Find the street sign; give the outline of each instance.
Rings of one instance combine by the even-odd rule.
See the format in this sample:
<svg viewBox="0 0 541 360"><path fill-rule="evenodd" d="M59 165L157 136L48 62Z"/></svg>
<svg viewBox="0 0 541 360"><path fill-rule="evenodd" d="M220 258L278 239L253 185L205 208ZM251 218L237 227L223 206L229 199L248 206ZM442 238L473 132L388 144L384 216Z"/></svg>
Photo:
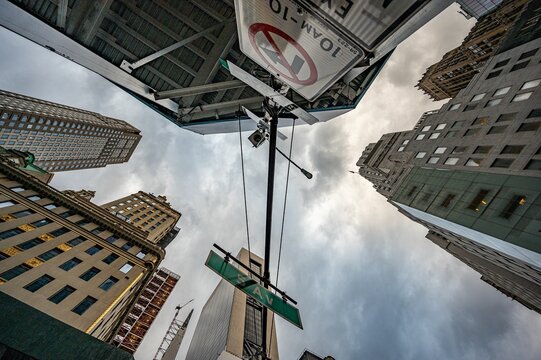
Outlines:
<svg viewBox="0 0 541 360"><path fill-rule="evenodd" d="M207 259L205 265L211 269L227 281L246 294L251 297L270 310L301 329L303 329L299 311L298 309L286 302L280 297L274 294L260 285L253 279L226 261L220 256L211 250Z"/></svg>
<svg viewBox="0 0 541 360"><path fill-rule="evenodd" d="M240 0L235 0L237 23L240 48L242 52L309 101L313 101L326 90L340 79L345 73L359 62L364 56L362 49L348 40L334 29L302 9L291 0L248 1Z"/></svg>
<svg viewBox="0 0 541 360"><path fill-rule="evenodd" d="M414 14L431 2L428 0L374 0L370 1L348 0L296 0L304 5L317 16L337 29L342 32L358 45L367 50L372 51L389 35L396 30Z"/></svg>

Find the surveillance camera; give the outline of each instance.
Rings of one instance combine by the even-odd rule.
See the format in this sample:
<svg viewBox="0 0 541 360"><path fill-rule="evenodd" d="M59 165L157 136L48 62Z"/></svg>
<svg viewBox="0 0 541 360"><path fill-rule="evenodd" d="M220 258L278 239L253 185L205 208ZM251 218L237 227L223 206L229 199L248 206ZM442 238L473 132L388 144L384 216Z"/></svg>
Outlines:
<svg viewBox="0 0 541 360"><path fill-rule="evenodd" d="M304 14L304 10L300 7L297 7L297 14L301 16Z"/></svg>
<svg viewBox="0 0 541 360"><path fill-rule="evenodd" d="M265 140L265 132L259 129L252 133L248 138L252 144L255 148L259 147Z"/></svg>

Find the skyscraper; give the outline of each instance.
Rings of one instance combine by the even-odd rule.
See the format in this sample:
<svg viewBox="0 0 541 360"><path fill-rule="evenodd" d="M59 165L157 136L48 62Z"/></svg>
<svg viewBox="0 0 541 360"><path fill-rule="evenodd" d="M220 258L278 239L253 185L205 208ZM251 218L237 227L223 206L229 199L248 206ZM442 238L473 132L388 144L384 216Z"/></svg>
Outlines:
<svg viewBox="0 0 541 360"><path fill-rule="evenodd" d="M113 338L112 344L132 354L136 351L165 302L173 290L178 281L180 276L165 268L160 268L155 273L139 295L134 305L131 309Z"/></svg>
<svg viewBox="0 0 541 360"><path fill-rule="evenodd" d="M464 90L437 111L425 113L413 130L384 135L377 143L368 145L357 164L361 175L373 183L375 188L405 215L429 228L428 238L480 273L484 281L532 309L541 311L541 174L541 37L528 41L504 41L512 44L492 57ZM521 15L521 19L540 13L541 2L537 1ZM530 31L539 31L535 26L529 26ZM523 29L526 22L516 21Z"/></svg>
<svg viewBox="0 0 541 360"><path fill-rule="evenodd" d="M456 0L467 17L473 17L477 19L493 10L497 8L497 7L503 0Z"/></svg>
<svg viewBox="0 0 541 360"><path fill-rule="evenodd" d="M480 18L460 46L446 53L440 61L430 66L416 86L428 95L434 100L440 100L455 97L459 91L465 88L473 77L477 74L484 64L496 51L506 33L521 12L528 0L504 0L498 8Z"/></svg>
<svg viewBox="0 0 541 360"><path fill-rule="evenodd" d="M129 160L141 138L140 131L124 121L111 118L92 112L46 101L6 91L0 90L0 145L8 149L15 149L23 151L28 151L35 155L35 164L40 167L51 172L103 167L109 164L123 163Z"/></svg>
<svg viewBox="0 0 541 360"><path fill-rule="evenodd" d="M110 340L122 322L125 316L154 273L165 254L163 248L153 242L159 240L159 235L154 235L117 217L107 209L96 205L88 200L89 191L63 193L49 186L14 164L11 160L0 157L0 291L9 295L63 322L102 340ZM174 227L174 223L168 223L167 227Z"/></svg>
<svg viewBox="0 0 541 360"><path fill-rule="evenodd" d="M261 359L256 355L261 353L263 341L262 336L262 309L261 305L224 280L221 280L203 308L196 327L187 355L186 360L226 360L252 358ZM273 320L274 314L269 311L267 341L271 359L279 360L276 332L276 327ZM264 263L262 258L248 252L245 248L241 250L236 258L255 271L261 274Z"/></svg>
<svg viewBox="0 0 541 360"><path fill-rule="evenodd" d="M147 240L164 248L175 238L179 231L175 226L181 216L179 212L172 208L166 197L162 195L155 196L155 195L141 191L137 193L102 205L102 206L117 216L125 220L134 226L147 233Z"/></svg>

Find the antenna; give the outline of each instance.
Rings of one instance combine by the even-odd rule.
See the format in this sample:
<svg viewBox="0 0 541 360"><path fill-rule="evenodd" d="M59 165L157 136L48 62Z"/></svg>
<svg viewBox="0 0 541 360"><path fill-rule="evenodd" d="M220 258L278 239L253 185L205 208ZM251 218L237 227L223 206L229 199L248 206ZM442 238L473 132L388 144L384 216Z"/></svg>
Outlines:
<svg viewBox="0 0 541 360"><path fill-rule="evenodd" d="M191 299L191 300L181 306L180 305L176 307L176 311L173 319L153 359L154 360L160 360L175 359L177 353L182 341L184 334L189 323L191 317L193 313L193 308L190 312L184 321L180 321L178 318L179 311L185 306L192 302L195 299Z"/></svg>

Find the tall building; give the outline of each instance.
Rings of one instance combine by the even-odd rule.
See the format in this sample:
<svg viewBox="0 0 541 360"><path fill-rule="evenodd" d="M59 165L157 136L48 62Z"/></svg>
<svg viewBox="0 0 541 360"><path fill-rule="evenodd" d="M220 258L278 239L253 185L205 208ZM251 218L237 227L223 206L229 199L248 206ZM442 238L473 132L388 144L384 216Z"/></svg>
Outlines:
<svg viewBox="0 0 541 360"><path fill-rule="evenodd" d="M334 360L334 358L330 356L327 356L323 358L311 352L312 351L305 350L301 356L298 360Z"/></svg>
<svg viewBox="0 0 541 360"><path fill-rule="evenodd" d="M508 50L499 52L490 59L464 90L437 111L424 114L413 130L384 135L380 141L367 147L357 164L361 175L373 183L375 188L405 215L430 229L428 238L481 274L484 281L526 306L539 312L541 308L541 58L541 37L530 41L514 43ZM521 18L532 18L532 13L541 18L541 1L532 2ZM518 19L517 26L524 27L525 22ZM531 31L539 31L533 25Z"/></svg>
<svg viewBox="0 0 541 360"><path fill-rule="evenodd" d="M136 351L165 302L173 290L178 281L180 276L165 268L159 268L149 281L145 286L118 330L113 339L112 344L132 354Z"/></svg>
<svg viewBox="0 0 541 360"><path fill-rule="evenodd" d="M474 18L478 19L484 15L497 8L497 7L503 0L456 0L465 15L468 18L474 17Z"/></svg>
<svg viewBox="0 0 541 360"><path fill-rule="evenodd" d="M124 121L107 117L96 113L34 98L23 95L0 90L0 145L4 148L30 152L35 155L35 165L51 172L103 167L110 164L122 163L128 161L135 149L141 138L140 131Z"/></svg>
<svg viewBox="0 0 541 360"><path fill-rule="evenodd" d="M256 355L261 353L263 343L262 334L262 306L226 281L221 280L202 309L187 355L186 360L226 360L253 358L262 359ZM267 349L269 349L271 360L279 360L276 331L273 321L274 314L269 311L267 337ZM262 273L264 263L262 259L243 248L236 258L256 272Z"/></svg>
<svg viewBox="0 0 541 360"><path fill-rule="evenodd" d="M108 203L101 206L117 216L125 220L134 226L147 233L147 240L164 248L175 238L179 231L175 226L181 216L179 212L172 208L166 197L162 195L155 196L155 195L141 191L137 193Z"/></svg>
<svg viewBox="0 0 541 360"><path fill-rule="evenodd" d="M102 340L109 340L120 325L125 315L154 273L165 254L163 248L147 240L148 232L120 219L104 208L96 205L81 196L69 195L54 189L4 158L0 159L0 291L75 328Z"/></svg>
<svg viewBox="0 0 541 360"><path fill-rule="evenodd" d="M478 73L485 63L497 50L504 36L529 0L504 0L497 9L481 17L459 47L447 52L439 62L430 66L423 75L416 86L434 100L441 100L454 97L467 86L471 79Z"/></svg>

